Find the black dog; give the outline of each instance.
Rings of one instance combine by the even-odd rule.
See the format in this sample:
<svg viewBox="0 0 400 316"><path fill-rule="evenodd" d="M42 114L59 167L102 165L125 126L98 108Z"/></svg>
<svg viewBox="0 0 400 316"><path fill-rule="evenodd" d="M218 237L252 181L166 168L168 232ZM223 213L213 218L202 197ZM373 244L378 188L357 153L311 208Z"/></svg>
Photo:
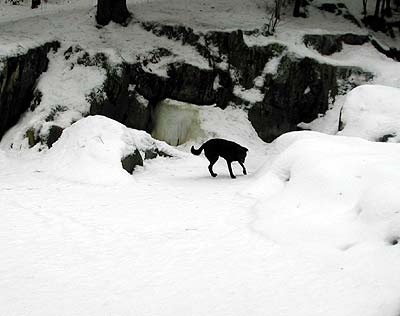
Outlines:
<svg viewBox="0 0 400 316"><path fill-rule="evenodd" d="M210 162L209 169L211 176L216 177L218 174L214 173L212 168L220 156L224 158L227 162L229 171L231 178L236 178L232 171L231 163L237 160L243 169L243 174L246 175L247 173L244 164L248 149L234 142L222 139L213 139L206 141L197 151L192 145L191 150L192 154L196 155L200 155L200 154L204 148L205 155Z"/></svg>

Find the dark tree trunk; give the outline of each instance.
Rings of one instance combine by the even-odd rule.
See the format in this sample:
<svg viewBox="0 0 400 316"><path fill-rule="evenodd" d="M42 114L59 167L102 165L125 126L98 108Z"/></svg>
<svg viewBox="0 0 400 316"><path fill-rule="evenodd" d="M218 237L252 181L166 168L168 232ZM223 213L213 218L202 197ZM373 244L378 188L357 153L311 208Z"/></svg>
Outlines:
<svg viewBox="0 0 400 316"><path fill-rule="evenodd" d="M390 18L391 16L392 18L391 2L391 0L386 0L386 3L385 16Z"/></svg>
<svg viewBox="0 0 400 316"><path fill-rule="evenodd" d="M380 13L382 18L384 18L385 14L385 8L386 0L382 0L381 3L381 8Z"/></svg>
<svg viewBox="0 0 400 316"><path fill-rule="evenodd" d="M295 0L293 15L295 17L300 17L301 14L300 13L301 0Z"/></svg>
<svg viewBox="0 0 400 316"><path fill-rule="evenodd" d="M367 14L367 0L363 0L363 14L365 18Z"/></svg>
<svg viewBox="0 0 400 316"><path fill-rule="evenodd" d="M34 9L39 7L41 3L41 0L32 0L31 8Z"/></svg>
<svg viewBox="0 0 400 316"><path fill-rule="evenodd" d="M374 18L379 18L379 14L381 2L381 0L376 0L376 4L374 16L376 17Z"/></svg>
<svg viewBox="0 0 400 316"><path fill-rule="evenodd" d="M125 24L128 19L131 15L127 8L126 4L126 0L98 0L97 9L96 19L98 24L103 25L107 25L111 21L121 24Z"/></svg>

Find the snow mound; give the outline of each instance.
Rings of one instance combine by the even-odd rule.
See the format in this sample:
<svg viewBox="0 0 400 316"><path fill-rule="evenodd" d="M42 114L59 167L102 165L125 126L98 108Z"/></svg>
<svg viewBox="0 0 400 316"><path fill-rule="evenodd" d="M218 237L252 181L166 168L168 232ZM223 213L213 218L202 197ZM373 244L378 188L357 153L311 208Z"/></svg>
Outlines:
<svg viewBox="0 0 400 316"><path fill-rule="evenodd" d="M306 270L301 274L295 273L288 283L293 284L315 272L309 263L320 265L315 280L300 288L303 305L311 304L316 315L330 314L341 315L355 314L382 315L397 315L400 296L400 269L398 263L400 259L400 198L398 192L400 181L400 170L397 166L400 156L400 147L396 144L371 142L358 138L327 135L314 132L294 132L283 135L272 144L271 155L272 161L260 171L258 177L249 192L257 201L252 210L253 219L250 223L251 230L286 253L297 252L297 257L292 264L293 271L302 266ZM299 315L307 315L310 311L300 310ZM297 298L298 293L293 297L289 294L289 301ZM314 289L324 287L322 292Z"/></svg>
<svg viewBox="0 0 400 316"><path fill-rule="evenodd" d="M396 142L400 142L400 89L381 85L362 85L349 92L346 98L342 110L341 119L343 126L343 130L339 131L339 135L351 136L355 136L367 139L373 141Z"/></svg>
<svg viewBox="0 0 400 316"><path fill-rule="evenodd" d="M146 150L154 150L165 153L171 156L181 156L184 154L179 151L174 149L163 142L155 140L146 132L127 128L123 125L111 119L101 116L90 116L75 123L65 130L60 138L54 145L45 155L46 167L57 176L75 181L89 183L110 183L110 181L119 181L129 176L127 172L122 169L121 159L132 153L137 149L141 154L144 160Z"/></svg>
<svg viewBox="0 0 400 316"><path fill-rule="evenodd" d="M256 224L256 229L265 234L278 243L300 244L309 243L318 244L322 247L331 247L341 250L366 247L371 249L375 247L382 247L396 243L400 237L400 198L396 190L400 185L400 169L396 167L400 157L400 148L395 144L373 143L358 138L333 136L312 132L292 132L279 137L271 150L272 162L263 168L250 192L261 200L257 208L259 219Z"/></svg>

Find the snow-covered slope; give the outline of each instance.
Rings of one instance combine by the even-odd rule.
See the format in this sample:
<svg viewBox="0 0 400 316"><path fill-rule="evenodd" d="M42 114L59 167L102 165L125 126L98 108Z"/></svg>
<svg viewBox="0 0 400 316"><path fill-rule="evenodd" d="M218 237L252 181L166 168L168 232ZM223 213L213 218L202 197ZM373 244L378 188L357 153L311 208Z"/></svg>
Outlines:
<svg viewBox="0 0 400 316"><path fill-rule="evenodd" d="M70 47L80 47L92 55L103 51L112 62L133 61L157 47L171 48L176 54L172 57L206 69L209 65L192 47L148 33L135 21L125 28L112 24L99 30L94 26L95 0L50 0L38 10L31 11L26 2L22 7L0 3L0 55L19 53L48 40L59 39L62 49L50 57L50 68L41 78L38 87L43 93L42 103L32 112L28 112L2 140L0 148L0 268L0 315L68 316L130 315L297 316L398 316L400 305L400 201L398 197L400 149L397 144L371 142L365 139L397 134L398 92L400 85L400 64L378 53L370 44L359 46L344 45L343 51L323 57L303 43L303 34L366 32L348 23L337 23L337 17L313 8L309 19L295 19L286 15L274 37L246 35L247 45L263 45L272 42L284 43L293 54L311 57L330 64L360 66L376 75L373 82L388 86L363 86L337 99L327 114L306 127L336 135L342 106L343 134L358 137L333 136L307 131L285 134L270 145L262 142L248 120L246 110L230 106L223 110L212 105L196 108L196 130L183 145L172 147L142 131L133 130L107 118L98 116L81 119L88 112L87 93L103 84L104 72L98 67L84 67L76 63L79 54L66 61L64 53ZM168 0L162 1L127 1L138 20L185 24L199 30L261 27L270 18L265 13L265 1L239 0ZM189 148L213 137L227 138L249 148L246 164L249 175L243 176L239 165L233 164L237 180L231 180L225 161L221 158L214 168L219 177L209 177L207 158L190 155ZM46 131L46 118L52 112L54 122L66 129L52 148L40 151L40 145L28 150L24 132L33 125ZM136 149L143 153L148 149L156 149L173 156L148 159L130 175L122 169L121 159ZM273 72L277 63L271 63L264 72ZM69 113L58 117L66 105ZM353 9L357 6L349 0L348 5ZM172 131L166 127L162 135ZM53 111L52 105L62 105Z"/></svg>
<svg viewBox="0 0 400 316"><path fill-rule="evenodd" d="M400 130L400 89L385 86L375 85L363 85L352 90L346 97L341 116L342 124L342 130L338 133L341 135L361 137L373 141L382 141L399 142Z"/></svg>
<svg viewBox="0 0 400 316"><path fill-rule="evenodd" d="M399 119L400 103L400 89L394 87L379 85L362 85L355 88L346 95L338 97L332 109L319 118L308 124L299 124L303 128L330 134L336 134L346 136L360 137L372 141L399 143L398 137L400 133Z"/></svg>
<svg viewBox="0 0 400 316"><path fill-rule="evenodd" d="M76 122L49 151L40 153L30 151L23 154L1 151L1 163L6 166L0 173L0 198L2 205L0 228L1 289L0 312L5 315L104 315L111 314L134 315L246 315L375 315L397 315L400 289L399 222L397 189L400 179L397 166L400 152L396 144L373 143L365 140L306 132L291 133L283 136L267 148L260 142L257 146L249 137L255 132L244 125L237 125L237 130L218 126L217 136L229 138L232 130L238 142L251 148L246 163L250 175L242 176L240 167L234 164L237 180L231 180L225 163L221 160L214 168L220 174L216 179L209 177L206 158L180 153L179 159L161 157L148 161L131 176L118 168L120 155L131 136L137 146L150 140L148 135L128 130L106 118L96 117ZM201 126L211 133L207 125L215 126L211 120ZM231 112L230 122L237 121L238 116Z"/></svg>
<svg viewBox="0 0 400 316"><path fill-rule="evenodd" d="M57 177L70 180L84 183L105 184L109 185L115 182L121 182L124 177L126 181L129 175L126 171L122 169L121 163L121 159L138 150L144 158L147 150L157 150L173 157L181 157L185 154L162 142L152 139L150 135L145 132L126 128L125 126L111 119L101 116L92 116L80 120L64 131L60 138L48 152L40 158L47 171Z"/></svg>
<svg viewBox="0 0 400 316"><path fill-rule="evenodd" d="M397 166L400 155L400 148L395 144L372 143L358 138L330 136L312 132L294 132L282 136L274 142L269 163L257 174L257 179L248 192L258 200L253 210L253 219L249 225L254 233L272 244L274 248L288 267L283 268L288 275L286 281L276 285L277 290L285 288L287 313L298 315L354 315L394 315L398 312L400 272L398 266L392 264L400 259L399 243L400 205L397 189L400 184L400 174ZM275 278L279 279L281 270L277 269Z"/></svg>

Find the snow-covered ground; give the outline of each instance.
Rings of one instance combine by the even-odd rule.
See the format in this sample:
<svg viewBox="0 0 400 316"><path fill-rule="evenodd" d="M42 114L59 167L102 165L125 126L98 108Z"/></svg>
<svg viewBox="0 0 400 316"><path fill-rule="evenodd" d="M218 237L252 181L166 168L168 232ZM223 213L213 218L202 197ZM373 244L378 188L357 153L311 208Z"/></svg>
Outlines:
<svg viewBox="0 0 400 316"><path fill-rule="evenodd" d="M214 179L208 173L206 160L181 151L173 158L162 157L145 161L144 167L138 167L132 176L122 170L119 159L126 143L139 148L148 142L150 136L133 134L121 125L103 117L92 117L75 123L48 152L1 152L2 169L0 173L1 228L0 233L0 314L5 315L223 315L397 315L400 301L400 230L400 202L397 192L400 181L398 165L400 150L397 144L381 144L359 139L304 132L286 134L269 146L259 142L245 141L256 137L250 125L238 124L236 130L225 124L210 132L219 137L231 137L250 148L247 164L249 175L243 177L239 166L235 166L236 180L231 180L225 163L221 160L215 167L218 177ZM232 122L241 121L241 115L233 109L228 111ZM201 124L205 129L216 124Z"/></svg>
<svg viewBox="0 0 400 316"><path fill-rule="evenodd" d="M176 148L155 140L145 132L128 129L112 120L99 116L82 119L65 130L59 141L49 150L9 148L16 139L22 139L27 127L43 123L47 108L59 102L71 110L66 118L77 121L88 108L85 94L102 83L104 75L99 68L74 66L63 58L63 50L50 56L49 71L43 74L38 86L45 95L34 116L28 111L16 126L9 131L0 144L0 269L0 315L69 315L212 315L383 316L398 316L400 311L400 199L397 191L400 185L400 149L397 144L366 141L390 134L389 141L397 141L400 76L400 65L380 54L369 43L359 47L345 46L342 52L324 58L301 43L303 33L366 32L348 24L337 24L333 16L314 10L309 20L285 18L274 37L245 37L249 45L281 41L294 53L337 65L356 65L375 73L374 85L363 86L337 99L331 111L306 127L329 134L337 134L341 108L343 129L338 136L306 131L285 134L271 144L261 142L242 109L229 107L225 110L208 106L196 109L196 129L187 143ZM79 44L86 52L105 52L113 61L130 60L159 46L170 47L182 58L200 67L207 67L207 63L189 46L154 36L133 22L125 28L112 24L99 30L93 25L95 0L50 0L34 12L27 6L0 5L0 52L2 56L21 51L51 39L59 39L63 49ZM264 1L166 0L162 1L127 1L137 19L167 23L184 23L198 30L258 27L269 20L265 14ZM209 177L206 158L191 155L188 148L212 137L228 138L250 149L246 162L248 176L242 175L240 165L233 164L236 180L231 179L225 162L221 159L214 168L218 178ZM122 169L120 159L136 148L142 152L149 148L157 148L172 156L147 160L130 175ZM60 120L59 124L66 127L71 123Z"/></svg>

